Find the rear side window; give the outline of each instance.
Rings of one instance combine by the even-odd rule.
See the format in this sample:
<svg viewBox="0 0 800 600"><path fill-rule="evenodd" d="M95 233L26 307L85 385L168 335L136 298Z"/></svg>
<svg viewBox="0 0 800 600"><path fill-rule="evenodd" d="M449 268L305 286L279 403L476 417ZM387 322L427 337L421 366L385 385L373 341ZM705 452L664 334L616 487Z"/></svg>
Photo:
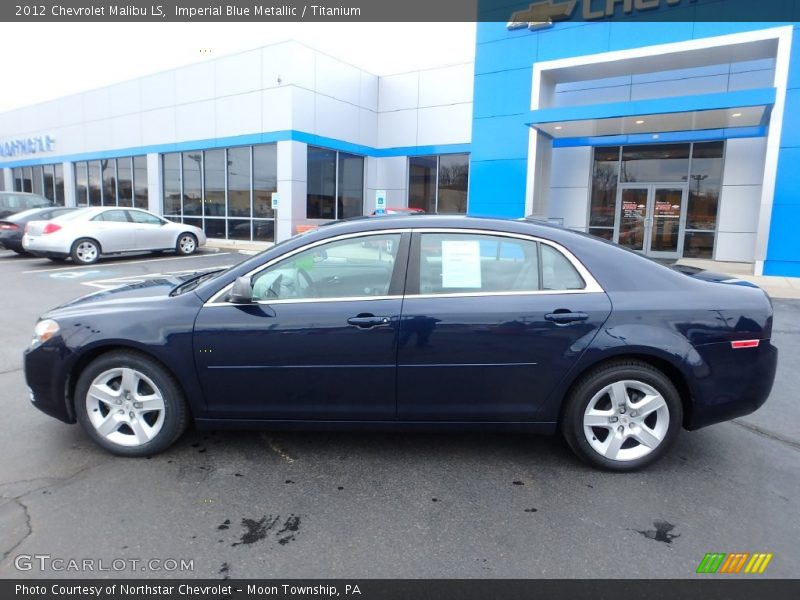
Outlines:
<svg viewBox="0 0 800 600"><path fill-rule="evenodd" d="M553 291L581 290L585 288L585 282L569 259L556 248L530 240L485 234L451 233L422 233L420 237L419 294L481 293Z"/></svg>
<svg viewBox="0 0 800 600"><path fill-rule="evenodd" d="M542 271L542 286L544 290L578 290L585 288L585 283L583 279L572 264L561 252L550 246L542 244L541 249Z"/></svg>
<svg viewBox="0 0 800 600"><path fill-rule="evenodd" d="M94 221L114 222L118 222L129 223L128 219L126 215L126 211L120 210L109 210L101 213L92 219Z"/></svg>
<svg viewBox="0 0 800 600"><path fill-rule="evenodd" d="M420 244L420 283L419 290L421 294L471 293L490 292L532 291L540 290L537 243L533 241L482 234L432 234L422 233Z"/></svg>

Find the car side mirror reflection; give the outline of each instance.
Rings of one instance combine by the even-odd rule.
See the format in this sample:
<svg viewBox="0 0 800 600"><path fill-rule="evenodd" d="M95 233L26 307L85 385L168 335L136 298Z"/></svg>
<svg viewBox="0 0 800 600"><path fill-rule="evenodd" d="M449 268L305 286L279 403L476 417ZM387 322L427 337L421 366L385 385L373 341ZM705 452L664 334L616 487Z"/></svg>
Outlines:
<svg viewBox="0 0 800 600"><path fill-rule="evenodd" d="M232 287L228 300L230 303L239 304L248 304L252 303L252 287L250 277L244 276L236 279Z"/></svg>

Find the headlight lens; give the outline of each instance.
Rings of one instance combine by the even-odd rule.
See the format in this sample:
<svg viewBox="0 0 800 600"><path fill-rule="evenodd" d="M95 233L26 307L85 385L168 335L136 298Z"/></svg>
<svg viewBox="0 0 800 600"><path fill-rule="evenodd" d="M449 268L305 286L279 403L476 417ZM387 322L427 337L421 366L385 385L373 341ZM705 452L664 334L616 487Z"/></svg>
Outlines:
<svg viewBox="0 0 800 600"><path fill-rule="evenodd" d="M46 319L44 320L40 320L36 325L34 329L34 334L32 342L32 345L41 344L47 341L59 333L60 327L58 323L51 319Z"/></svg>

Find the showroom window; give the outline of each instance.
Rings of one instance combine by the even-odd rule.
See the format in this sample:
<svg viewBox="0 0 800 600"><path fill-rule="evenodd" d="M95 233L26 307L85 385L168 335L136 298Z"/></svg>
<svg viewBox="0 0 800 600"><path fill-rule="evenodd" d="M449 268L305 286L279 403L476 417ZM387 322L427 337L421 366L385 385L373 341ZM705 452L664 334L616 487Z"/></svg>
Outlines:
<svg viewBox="0 0 800 600"><path fill-rule="evenodd" d="M14 191L33 192L41 195L47 198L56 205L64 205L65 201L64 192L63 163L48 164L29 167L18 167L13 169Z"/></svg>
<svg viewBox="0 0 800 600"><path fill-rule="evenodd" d="M364 173L364 157L323 148L308 146L307 153L307 219L342 219L363 215Z"/></svg>
<svg viewBox="0 0 800 600"><path fill-rule="evenodd" d="M209 237L246 240L274 241L274 214L271 208L271 194L277 191L277 146L272 144L162 154L163 215L170 220L187 223L202 228Z"/></svg>
<svg viewBox="0 0 800 600"><path fill-rule="evenodd" d="M429 213L452 214L465 214L467 210L467 199L469 168L469 154L448 154L446 155L409 157L408 207L421 209Z"/></svg>
<svg viewBox="0 0 800 600"><path fill-rule="evenodd" d="M146 156L137 156L106 159L74 163L76 205L81 206L121 206L148 209L147 169Z"/></svg>

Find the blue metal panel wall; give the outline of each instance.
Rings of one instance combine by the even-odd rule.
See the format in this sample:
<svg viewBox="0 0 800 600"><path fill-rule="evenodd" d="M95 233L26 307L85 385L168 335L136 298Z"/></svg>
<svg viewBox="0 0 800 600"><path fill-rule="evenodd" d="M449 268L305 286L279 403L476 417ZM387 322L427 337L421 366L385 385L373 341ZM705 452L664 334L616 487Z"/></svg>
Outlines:
<svg viewBox="0 0 800 600"><path fill-rule="evenodd" d="M578 22L559 23L548 29L532 32L525 29L508 31L504 22L478 23L477 32L469 214L518 217L524 214L528 151L528 128L524 125L530 109L533 62L543 61L736 33L777 26L777 23L731 22L642 22L627 21L592 23ZM796 31L792 53L790 87L788 94L768 258L765 269L769 274L800 275L800 245L793 231L800 223L800 140L800 31ZM686 10L718 10L728 2L694 7Z"/></svg>

